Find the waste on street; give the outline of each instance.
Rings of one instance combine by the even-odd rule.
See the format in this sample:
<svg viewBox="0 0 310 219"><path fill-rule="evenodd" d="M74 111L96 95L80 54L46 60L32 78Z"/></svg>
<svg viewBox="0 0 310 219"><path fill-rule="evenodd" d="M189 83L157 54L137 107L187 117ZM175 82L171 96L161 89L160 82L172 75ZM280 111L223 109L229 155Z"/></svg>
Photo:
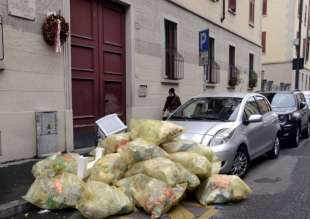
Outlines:
<svg viewBox="0 0 310 219"><path fill-rule="evenodd" d="M84 217L88 218L92 218L96 219L105 218L112 215L129 213L134 210L134 203L131 197L126 195L122 190L114 186L110 186L107 184L101 182L93 181L89 180L86 184L81 196L81 198L77 204L76 207L81 213Z"/></svg>
<svg viewBox="0 0 310 219"><path fill-rule="evenodd" d="M47 209L61 209L71 207L75 207L75 206L80 198L82 189L83 189L84 183L80 178L75 175L68 173L63 172L53 177L47 177L45 176L36 178L34 182L27 193L23 198L27 201L35 205L40 208Z"/></svg>
<svg viewBox="0 0 310 219"><path fill-rule="evenodd" d="M179 203L189 193L195 194L198 202L203 205L218 204L241 201L249 197L252 191L238 176L219 175L221 164L210 147L178 138L184 128L168 122L152 120L132 120L129 132L111 135L98 142L98 149L103 148L104 156L88 157L82 157L77 154L59 154L53 155L35 164L32 171L36 179L23 199L43 209L60 209L68 207L75 207L85 218L105 218L110 216L130 213L141 208L153 218L159 218ZM89 162L89 174L81 174L79 169L81 160Z"/></svg>
<svg viewBox="0 0 310 219"><path fill-rule="evenodd" d="M243 200L247 198L252 191L238 176L220 175L213 175L202 183L199 188L196 192L197 199L202 205L215 204L221 204L229 202L235 202Z"/></svg>

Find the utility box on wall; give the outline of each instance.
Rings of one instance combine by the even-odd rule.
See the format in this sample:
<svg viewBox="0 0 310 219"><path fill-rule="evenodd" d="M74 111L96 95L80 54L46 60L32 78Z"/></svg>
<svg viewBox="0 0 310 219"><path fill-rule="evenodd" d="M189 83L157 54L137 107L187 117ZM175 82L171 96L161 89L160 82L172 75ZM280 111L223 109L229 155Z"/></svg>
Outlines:
<svg viewBox="0 0 310 219"><path fill-rule="evenodd" d="M58 152L57 141L57 112L55 111L49 111L47 112L36 112L36 124L37 146L37 155L38 157L42 157Z"/></svg>

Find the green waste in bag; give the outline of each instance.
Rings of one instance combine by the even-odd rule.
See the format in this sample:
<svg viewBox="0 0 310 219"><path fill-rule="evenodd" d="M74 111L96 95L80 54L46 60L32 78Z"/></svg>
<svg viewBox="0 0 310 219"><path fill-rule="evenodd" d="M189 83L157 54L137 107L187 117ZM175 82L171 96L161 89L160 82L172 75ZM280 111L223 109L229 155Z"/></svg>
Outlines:
<svg viewBox="0 0 310 219"><path fill-rule="evenodd" d="M142 173L151 177L155 178L164 182L171 186L175 186L182 183L188 183L188 190L192 190L199 186L200 182L199 178L183 167L183 166L166 158L160 157L149 160L140 162L135 164L126 172L125 177L127 177Z"/></svg>
<svg viewBox="0 0 310 219"><path fill-rule="evenodd" d="M237 176L233 175L213 175L208 179L201 184L199 188L196 192L196 196L198 200L202 205L215 204L221 204L233 202L237 202L246 199L253 192L246 183Z"/></svg>
<svg viewBox="0 0 310 219"><path fill-rule="evenodd" d="M125 163L121 158L120 154L118 153L112 153L114 154L110 154L106 155L97 161L94 166L91 170L90 178L89 179L93 181L98 181L103 182L109 184L113 184L117 182L124 174L127 169L127 165Z"/></svg>
<svg viewBox="0 0 310 219"><path fill-rule="evenodd" d="M69 207L75 207L76 203L80 199L82 188L83 190L84 182L80 178L74 175L67 173L63 173L53 177L38 177L31 186L27 193L23 198L27 201L40 208L47 209L61 209Z"/></svg>
<svg viewBox="0 0 310 219"><path fill-rule="evenodd" d="M81 198L78 203L76 207L81 213L85 218L100 219L105 218L113 215L131 213L134 209L134 203L132 199L128 196L120 189L101 182L93 181L88 181L85 186L85 188L81 194Z"/></svg>
<svg viewBox="0 0 310 219"><path fill-rule="evenodd" d="M122 133L118 134L114 134L107 137L106 138L99 141L97 146L99 147L103 147L105 149L104 152L105 154L116 153L117 151L128 143L130 142L130 133Z"/></svg>
<svg viewBox="0 0 310 219"><path fill-rule="evenodd" d="M162 147L165 151L169 153L184 152L191 152L199 154L204 156L211 162L213 162L215 154L214 153L210 147L200 144L197 143L193 141L189 140L176 139L176 140L163 144Z"/></svg>
<svg viewBox="0 0 310 219"><path fill-rule="evenodd" d="M32 172L35 178L45 176L51 177L63 172L71 173L76 175L77 173L77 159L80 155L72 153L68 153L66 154L56 154L46 158L36 163L32 168Z"/></svg>
<svg viewBox="0 0 310 219"><path fill-rule="evenodd" d="M120 187L128 194L134 198L137 207L142 207L147 213L151 214L151 218L158 218L162 215L170 210L173 206L177 205L183 196L186 190L187 184L179 184L174 187L172 187L162 181L152 178L143 174L139 174L120 180L116 185Z"/></svg>
<svg viewBox="0 0 310 219"><path fill-rule="evenodd" d="M141 161L147 160L158 157L169 157L168 153L158 146L152 143L150 143L142 139L136 139L134 140L129 143L119 151L121 155L121 157L125 162L127 164L132 164Z"/></svg>
<svg viewBox="0 0 310 219"><path fill-rule="evenodd" d="M184 128L178 125L169 122L156 120L132 120L130 124L131 138L134 139L138 138L142 138L149 142L151 142L158 145L172 140L181 134L184 130Z"/></svg>
<svg viewBox="0 0 310 219"><path fill-rule="evenodd" d="M204 156L191 152L178 152L176 153L170 154L171 159L176 162L179 163L188 170L192 173L196 175L201 178L206 178L210 176L212 172L212 169L211 164L208 159Z"/></svg>
<svg viewBox="0 0 310 219"><path fill-rule="evenodd" d="M212 174L217 174L220 172L221 166L221 162L217 157L211 148L202 144L199 144L195 142L190 140L177 139L175 140L170 142L164 143L166 144L161 145L164 150L169 153L184 152L191 152L199 154L206 157L208 159L212 166Z"/></svg>

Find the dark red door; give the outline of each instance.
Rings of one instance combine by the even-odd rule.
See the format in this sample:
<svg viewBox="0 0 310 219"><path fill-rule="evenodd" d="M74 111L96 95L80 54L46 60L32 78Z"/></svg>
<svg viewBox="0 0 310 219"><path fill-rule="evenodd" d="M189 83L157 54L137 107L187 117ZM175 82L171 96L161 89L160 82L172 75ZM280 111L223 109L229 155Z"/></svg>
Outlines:
<svg viewBox="0 0 310 219"><path fill-rule="evenodd" d="M74 142L75 148L94 146L96 142L96 130L95 121L106 114L117 113L125 120L125 51L124 10L122 7L107 1L87 0L71 0L71 37L72 77L72 93L74 132Z"/></svg>

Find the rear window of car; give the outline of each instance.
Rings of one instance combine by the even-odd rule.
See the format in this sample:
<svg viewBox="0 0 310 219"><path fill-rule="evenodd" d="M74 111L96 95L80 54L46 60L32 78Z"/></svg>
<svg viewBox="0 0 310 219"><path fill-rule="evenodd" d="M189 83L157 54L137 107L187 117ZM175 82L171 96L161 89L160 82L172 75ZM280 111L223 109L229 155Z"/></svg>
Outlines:
<svg viewBox="0 0 310 219"><path fill-rule="evenodd" d="M295 94L287 93L263 93L263 94L268 100L271 104L272 107L279 108L285 108L296 107L296 101L294 95Z"/></svg>

